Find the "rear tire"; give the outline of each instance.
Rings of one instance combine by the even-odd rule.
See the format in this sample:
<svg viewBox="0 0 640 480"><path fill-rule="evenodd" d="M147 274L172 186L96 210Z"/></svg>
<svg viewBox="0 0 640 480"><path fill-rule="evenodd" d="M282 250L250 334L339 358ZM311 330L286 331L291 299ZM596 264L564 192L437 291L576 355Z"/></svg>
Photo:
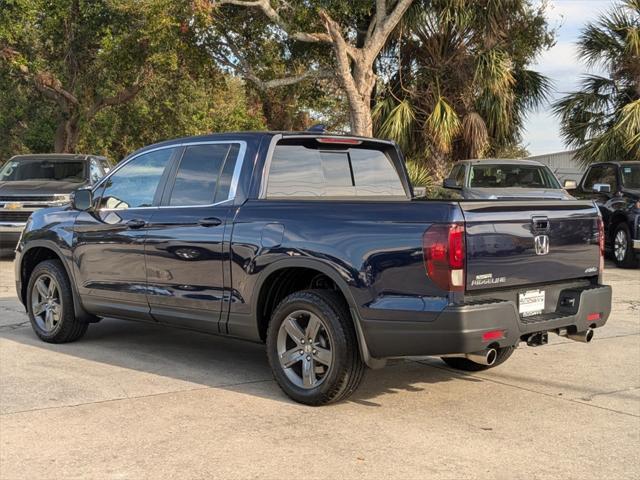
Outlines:
<svg viewBox="0 0 640 480"><path fill-rule="evenodd" d="M628 227L625 223L621 223L616 226L613 237L613 258L617 266L621 268L634 268L638 266L638 262L632 244L631 235Z"/></svg>
<svg viewBox="0 0 640 480"><path fill-rule="evenodd" d="M286 395L297 402L314 406L324 405L345 399L355 391L362 379L366 368L360 357L358 344L354 327L350 314L344 301L338 294L329 290L306 290L291 294L281 301L273 313L268 328L266 341L268 358L275 380Z"/></svg>
<svg viewBox="0 0 640 480"><path fill-rule="evenodd" d="M496 360L493 365L484 365L476 363L464 357L442 357L442 360L450 367L459 370L474 372L487 370L497 366L505 362L513 353L516 347L505 347L497 349L497 355Z"/></svg>
<svg viewBox="0 0 640 480"><path fill-rule="evenodd" d="M59 260L46 260L37 265L34 269L29 279L26 299L28 314L33 330L40 339L48 343L65 343L75 341L84 335L88 327L88 323L79 321L75 315L73 299L73 292L65 269Z"/></svg>

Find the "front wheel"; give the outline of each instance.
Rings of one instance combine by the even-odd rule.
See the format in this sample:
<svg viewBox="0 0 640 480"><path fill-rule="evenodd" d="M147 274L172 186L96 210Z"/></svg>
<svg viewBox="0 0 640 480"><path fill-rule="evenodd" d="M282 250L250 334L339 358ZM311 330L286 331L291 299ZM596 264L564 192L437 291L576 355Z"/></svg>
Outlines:
<svg viewBox="0 0 640 480"><path fill-rule="evenodd" d="M68 276L61 262L57 260L46 260L35 267L29 280L27 291L27 301L28 315L33 329L40 339L49 343L63 343L75 341L84 335L88 327L87 323L79 321L75 316L73 301L73 294Z"/></svg>
<svg viewBox="0 0 640 480"><path fill-rule="evenodd" d="M512 355L515 350L515 347L506 347L497 349L497 354L495 362L491 365L483 365L472 361L463 357L442 357L442 360L450 367L459 370L474 372L486 370L497 366L503 363Z"/></svg>
<svg viewBox="0 0 640 480"><path fill-rule="evenodd" d="M618 267L627 268L635 268L638 264L632 244L630 232L628 227L625 223L621 223L616 228L614 234L614 246L613 250L615 263Z"/></svg>
<svg viewBox="0 0 640 480"><path fill-rule="evenodd" d="M288 295L278 306L272 315L267 334L267 354L272 371L279 386L289 397L298 402L309 405L322 405L339 401L349 396L357 387L363 378L365 366L360 357L355 331L349 313L343 300L334 292L327 290L306 290Z"/></svg>

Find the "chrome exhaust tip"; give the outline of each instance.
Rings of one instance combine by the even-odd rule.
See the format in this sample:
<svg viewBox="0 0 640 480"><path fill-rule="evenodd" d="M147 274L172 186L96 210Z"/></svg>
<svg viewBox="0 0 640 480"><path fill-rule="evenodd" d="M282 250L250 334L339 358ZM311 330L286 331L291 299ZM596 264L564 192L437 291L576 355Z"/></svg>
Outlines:
<svg viewBox="0 0 640 480"><path fill-rule="evenodd" d="M594 333L593 329L590 328L585 331L567 334L567 338L579 342L585 343L589 343L593 340Z"/></svg>
<svg viewBox="0 0 640 480"><path fill-rule="evenodd" d="M496 362L497 358L497 350L494 348L489 348L489 349L481 351L469 353L464 357L476 363L483 365L491 366Z"/></svg>

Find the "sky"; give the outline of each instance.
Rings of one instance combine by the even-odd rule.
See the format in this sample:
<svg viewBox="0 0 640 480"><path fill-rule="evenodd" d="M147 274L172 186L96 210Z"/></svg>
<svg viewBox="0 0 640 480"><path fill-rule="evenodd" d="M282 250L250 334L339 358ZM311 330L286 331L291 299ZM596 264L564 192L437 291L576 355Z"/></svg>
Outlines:
<svg viewBox="0 0 640 480"><path fill-rule="evenodd" d="M596 20L600 14L605 12L614 4L614 0L550 0L547 15L550 25L558 29L555 46L540 56L531 68L538 71L551 79L553 86L550 104L565 93L577 90L579 85L581 75L587 72L587 68L578 57L576 43L582 29L586 23ZM525 130L523 134L523 143L531 155L536 155L567 150L560 135L559 120L551 114L551 108L548 104L543 106L536 112L530 113L525 124ZM589 73L599 73L590 70Z"/></svg>

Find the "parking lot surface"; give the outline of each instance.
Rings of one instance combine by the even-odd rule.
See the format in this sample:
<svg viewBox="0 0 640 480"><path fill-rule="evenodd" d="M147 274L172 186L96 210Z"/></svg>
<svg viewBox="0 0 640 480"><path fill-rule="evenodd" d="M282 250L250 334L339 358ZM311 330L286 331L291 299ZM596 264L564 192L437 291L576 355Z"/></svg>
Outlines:
<svg viewBox="0 0 640 480"><path fill-rule="evenodd" d="M181 330L110 319L91 326L85 338L73 344L51 345L37 341L14 291L12 262L0 261L0 479L6 479L287 478L298 479L385 478L611 479L640 478L640 272L607 266L605 281L614 287L613 315L589 345L555 337L543 348L520 347L506 364L485 372L468 374L451 370L436 358L399 361L382 370L369 371L359 391L347 402L317 409L296 404L284 396L271 378L263 346Z"/></svg>

